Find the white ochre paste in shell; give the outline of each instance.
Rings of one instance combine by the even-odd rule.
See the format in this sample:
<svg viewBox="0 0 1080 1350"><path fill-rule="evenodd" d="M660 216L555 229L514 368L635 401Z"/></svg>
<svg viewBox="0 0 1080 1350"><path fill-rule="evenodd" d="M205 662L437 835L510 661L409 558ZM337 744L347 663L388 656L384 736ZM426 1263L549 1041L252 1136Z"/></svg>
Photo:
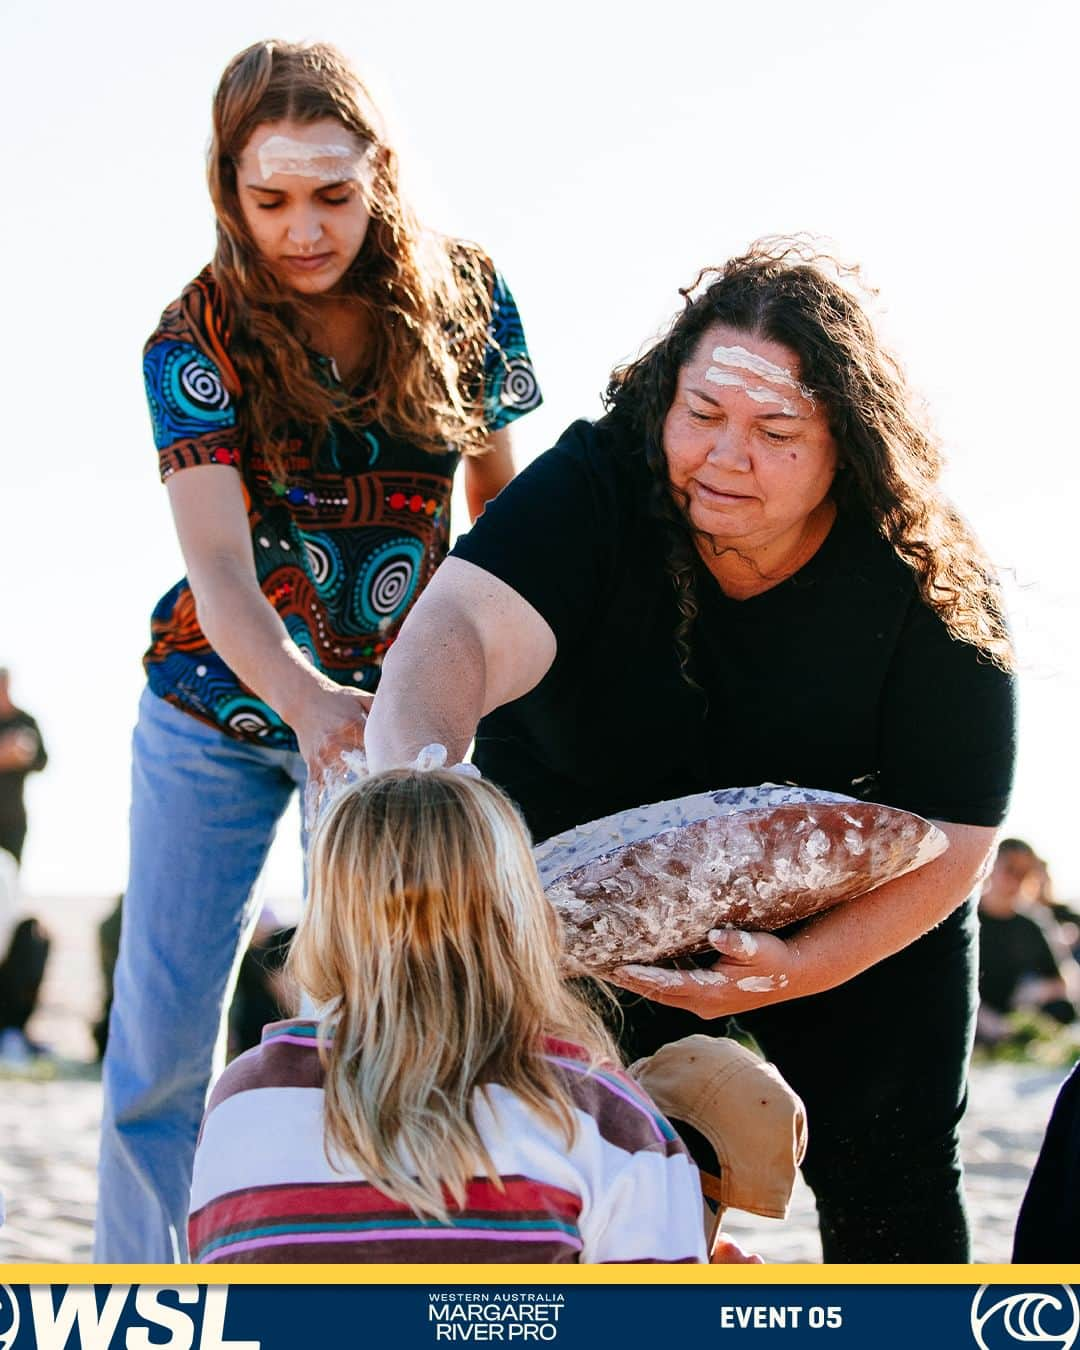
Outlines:
<svg viewBox="0 0 1080 1350"><path fill-rule="evenodd" d="M602 972L621 966L649 966L677 955L709 950L709 933L719 929L774 931L828 906L856 897L929 861L947 847L944 834L912 813L827 792L767 784L698 794L618 813L552 837L534 851L544 889L563 922L567 971ZM752 933L741 933L728 957L753 958L758 946Z"/></svg>

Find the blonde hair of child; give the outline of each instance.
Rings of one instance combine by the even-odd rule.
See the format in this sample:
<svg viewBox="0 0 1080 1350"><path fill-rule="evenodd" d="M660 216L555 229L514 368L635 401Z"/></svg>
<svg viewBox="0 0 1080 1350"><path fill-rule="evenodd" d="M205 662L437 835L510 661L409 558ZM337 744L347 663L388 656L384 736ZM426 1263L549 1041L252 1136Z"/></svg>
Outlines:
<svg viewBox="0 0 1080 1350"><path fill-rule="evenodd" d="M542 1053L545 1036L584 1046L594 1062L618 1059L603 1022L561 978L559 925L541 887L525 827L504 795L488 782L445 771L393 770L354 783L331 805L313 833L308 904L289 958L290 973L322 1010L319 1046L325 1068L325 1145L332 1165L353 1164L372 1184L419 1215L448 1220L448 1195L461 1209L468 1180L480 1174L498 1182L496 1167L482 1142L473 1116L477 1090L496 1083L524 1100L571 1145L575 1131L574 1105L556 1069Z"/></svg>

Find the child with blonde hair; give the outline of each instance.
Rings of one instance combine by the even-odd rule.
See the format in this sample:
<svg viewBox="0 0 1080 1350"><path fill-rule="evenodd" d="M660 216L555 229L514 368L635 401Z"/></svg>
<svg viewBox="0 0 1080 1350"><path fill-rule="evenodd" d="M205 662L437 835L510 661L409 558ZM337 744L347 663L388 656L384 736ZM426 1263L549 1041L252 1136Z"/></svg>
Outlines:
<svg viewBox="0 0 1080 1350"><path fill-rule="evenodd" d="M319 1020L270 1024L260 1045L230 1064L211 1096L196 1155L188 1233L193 1260L201 1262L694 1262L706 1259L697 1172L675 1130L638 1086L617 1068L617 1054L601 1020L561 978L559 926L541 888L524 826L504 794L485 781L438 769L385 772L350 785L327 808L312 838L309 904L290 955L288 968L321 1012Z"/></svg>

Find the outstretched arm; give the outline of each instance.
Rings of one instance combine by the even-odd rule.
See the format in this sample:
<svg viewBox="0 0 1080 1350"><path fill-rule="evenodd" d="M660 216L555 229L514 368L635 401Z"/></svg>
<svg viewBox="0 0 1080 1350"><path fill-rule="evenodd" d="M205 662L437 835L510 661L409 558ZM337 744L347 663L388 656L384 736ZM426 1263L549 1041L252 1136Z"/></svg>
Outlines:
<svg viewBox="0 0 1080 1350"><path fill-rule="evenodd" d="M708 1019L825 991L839 985L905 947L939 923L969 895L983 872L995 838L995 829L937 821L950 842L946 852L923 867L878 888L869 895L827 911L784 940L769 933L744 933L738 930L719 930L709 936L722 956L711 969L681 972L644 966L622 967L613 978L619 985L658 1002L686 1009Z"/></svg>
<svg viewBox="0 0 1080 1350"><path fill-rule="evenodd" d="M307 661L258 585L240 476L227 467L203 465L173 475L168 482L169 497L201 628L211 644L238 677L295 729L302 754L315 774L343 749L362 745L363 721L371 696L339 686Z"/></svg>
<svg viewBox="0 0 1080 1350"><path fill-rule="evenodd" d="M366 729L365 744L369 768L374 771L413 762L420 749L433 742L445 745L450 763L459 762L467 752L481 716L525 694L541 680L555 659L556 636L541 615L510 586L478 567L452 556L442 564L415 606L384 661L381 682Z"/></svg>

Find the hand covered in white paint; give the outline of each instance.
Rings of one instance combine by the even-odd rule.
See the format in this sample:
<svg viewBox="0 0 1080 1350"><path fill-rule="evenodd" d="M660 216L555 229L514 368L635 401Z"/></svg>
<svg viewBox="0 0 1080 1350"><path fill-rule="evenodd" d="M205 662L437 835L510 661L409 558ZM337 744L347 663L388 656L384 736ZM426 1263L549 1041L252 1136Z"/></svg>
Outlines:
<svg viewBox="0 0 1080 1350"><path fill-rule="evenodd" d="M685 1009L705 1019L726 1016L795 997L799 995L799 952L797 946L772 934L731 929L717 929L709 933L709 941L722 957L711 967L683 970L641 965L629 965L618 968L610 977L612 983L660 1003Z"/></svg>
<svg viewBox="0 0 1080 1350"><path fill-rule="evenodd" d="M340 750L336 762L322 765L319 777L310 772L304 793L304 819L306 828L312 831L319 817L348 786L369 774L366 754L362 748L348 748ZM410 767L423 772L446 768L448 772L470 777L481 778L479 770L470 763L460 762L447 767L448 751L442 744L432 743L422 748Z"/></svg>
<svg viewBox="0 0 1080 1350"><path fill-rule="evenodd" d="M364 741L364 728L374 695L350 688L340 687L331 690L323 690L309 700L301 713L293 718L292 725L297 737L298 747L306 762L309 780L320 786L327 772L336 772L342 752L362 750Z"/></svg>

